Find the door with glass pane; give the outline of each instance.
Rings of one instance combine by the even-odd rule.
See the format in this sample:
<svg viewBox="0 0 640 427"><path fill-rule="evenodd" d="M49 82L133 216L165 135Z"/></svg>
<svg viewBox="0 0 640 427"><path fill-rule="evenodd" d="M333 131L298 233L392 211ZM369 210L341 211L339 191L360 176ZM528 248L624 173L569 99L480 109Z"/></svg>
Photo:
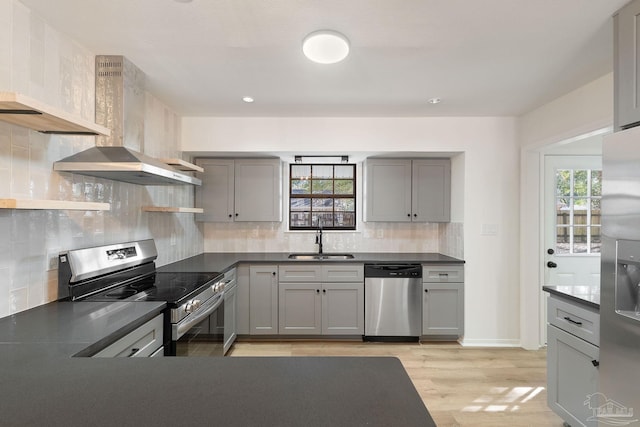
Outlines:
<svg viewBox="0 0 640 427"><path fill-rule="evenodd" d="M599 285L600 277L601 216L600 212L602 179L600 156L545 156L545 199L544 203L545 215L544 269L545 284L554 285Z"/></svg>

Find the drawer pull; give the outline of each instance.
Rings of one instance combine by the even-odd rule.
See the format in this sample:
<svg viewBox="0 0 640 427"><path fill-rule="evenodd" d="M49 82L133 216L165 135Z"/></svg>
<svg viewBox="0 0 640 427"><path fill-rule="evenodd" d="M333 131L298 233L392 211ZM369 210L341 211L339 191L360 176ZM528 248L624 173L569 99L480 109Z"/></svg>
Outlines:
<svg viewBox="0 0 640 427"><path fill-rule="evenodd" d="M130 353L128 357L132 357L141 349L137 348L132 348Z"/></svg>
<svg viewBox="0 0 640 427"><path fill-rule="evenodd" d="M442 277L448 277L448 273L439 273L439 276Z"/></svg>
<svg viewBox="0 0 640 427"><path fill-rule="evenodd" d="M582 322L576 321L572 319L568 316L565 316L564 319L565 320L578 326L582 326Z"/></svg>
<svg viewBox="0 0 640 427"><path fill-rule="evenodd" d="M597 360L592 360L591 363L592 363L594 367L598 367L599 365L599 361Z"/></svg>

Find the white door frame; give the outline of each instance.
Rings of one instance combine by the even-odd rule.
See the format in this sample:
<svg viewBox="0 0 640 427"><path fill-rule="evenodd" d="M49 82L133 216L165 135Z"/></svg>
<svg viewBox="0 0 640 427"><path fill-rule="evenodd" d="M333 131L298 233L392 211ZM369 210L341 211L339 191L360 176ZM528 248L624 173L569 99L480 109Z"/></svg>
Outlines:
<svg viewBox="0 0 640 427"><path fill-rule="evenodd" d="M576 130L572 133L544 140L521 149L520 216L520 338L521 346L526 349L538 349L545 345L546 337L546 320L544 316L544 297L542 289L544 278L544 198L544 156L549 147L566 144L584 139L593 136L606 134L611 132L613 128L600 125L589 130L585 129Z"/></svg>

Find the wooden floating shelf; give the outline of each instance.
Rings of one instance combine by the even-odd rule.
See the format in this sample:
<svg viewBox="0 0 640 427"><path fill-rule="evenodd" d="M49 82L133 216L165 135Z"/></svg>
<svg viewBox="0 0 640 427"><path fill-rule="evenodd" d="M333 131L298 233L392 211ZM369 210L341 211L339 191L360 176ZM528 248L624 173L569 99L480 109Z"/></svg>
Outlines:
<svg viewBox="0 0 640 427"><path fill-rule="evenodd" d="M169 165L179 170L183 171L200 172L204 172L204 169L201 167L178 158L166 158L158 160Z"/></svg>
<svg viewBox="0 0 640 427"><path fill-rule="evenodd" d="M44 200L22 199L0 199L0 209L17 209L40 210L72 210L95 211L106 211L110 210L110 203L87 202L83 202L56 200Z"/></svg>
<svg viewBox="0 0 640 427"><path fill-rule="evenodd" d="M54 107L45 104L31 98L18 93L10 92L0 92L0 120L38 131L43 133L54 134L89 135L102 135L109 136L111 131L107 128L97 124L77 117Z"/></svg>
<svg viewBox="0 0 640 427"><path fill-rule="evenodd" d="M201 208L177 207L173 207L151 206L142 206L142 210L146 212L151 212L174 213L202 213L205 211Z"/></svg>

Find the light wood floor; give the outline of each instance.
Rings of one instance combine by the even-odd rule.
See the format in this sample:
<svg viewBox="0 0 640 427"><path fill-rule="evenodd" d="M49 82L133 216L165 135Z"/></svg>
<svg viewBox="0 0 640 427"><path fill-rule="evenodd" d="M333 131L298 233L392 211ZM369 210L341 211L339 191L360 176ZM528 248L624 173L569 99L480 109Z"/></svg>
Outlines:
<svg viewBox="0 0 640 427"><path fill-rule="evenodd" d="M530 351L514 348L475 348L463 347L455 343L388 343L288 341L280 342L264 342L236 342L229 355L234 357L251 356L394 356L399 358L436 423L440 427L466 426L473 427L524 426L539 427L550 426L561 427L563 421L546 406L546 350Z"/></svg>

